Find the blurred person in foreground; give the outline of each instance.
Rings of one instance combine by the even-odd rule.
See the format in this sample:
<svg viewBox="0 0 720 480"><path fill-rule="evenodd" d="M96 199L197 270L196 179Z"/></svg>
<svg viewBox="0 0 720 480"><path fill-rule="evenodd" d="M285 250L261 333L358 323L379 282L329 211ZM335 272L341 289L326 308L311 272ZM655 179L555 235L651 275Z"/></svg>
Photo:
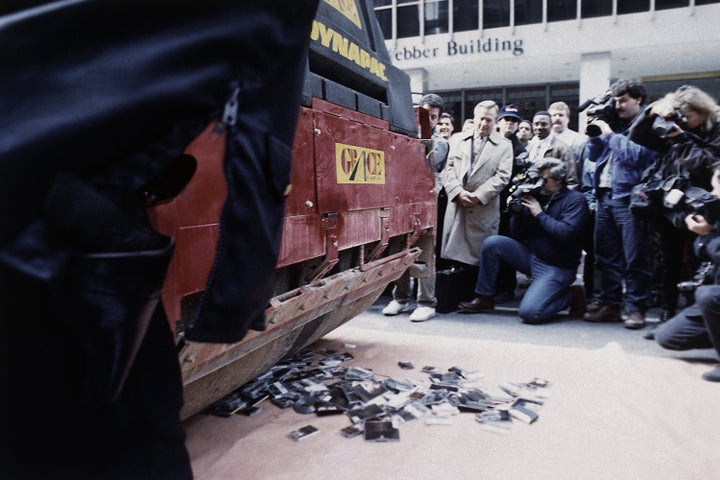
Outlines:
<svg viewBox="0 0 720 480"><path fill-rule="evenodd" d="M0 231L1 384L0 407L0 479L57 479L190 480L193 475L180 416L184 398L177 343L159 296L175 243L152 228L146 209L152 202L174 198L190 179L185 174L173 175L191 141L214 128L222 144L229 193L220 224L222 251L217 252L213 286L205 294L202 311L183 331L188 340L230 343L263 321L269 295L263 296L277 261L291 151L305 75L311 27L318 0L291 2L272 0L177 2L163 6L132 0L28 2L33 7L22 10L12 1L0 19L1 43L23 47L2 49L2 65L14 74L0 76L0 96L6 123L0 134L3 227ZM252 246L252 255L242 255L246 243Z"/></svg>

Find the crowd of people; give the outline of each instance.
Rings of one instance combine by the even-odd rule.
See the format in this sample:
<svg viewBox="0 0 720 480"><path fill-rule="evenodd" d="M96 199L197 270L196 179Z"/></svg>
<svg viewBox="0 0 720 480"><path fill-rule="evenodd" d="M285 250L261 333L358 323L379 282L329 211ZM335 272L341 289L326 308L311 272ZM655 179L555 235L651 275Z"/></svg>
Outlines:
<svg viewBox="0 0 720 480"><path fill-rule="evenodd" d="M622 322L627 329L644 329L649 308L660 307L658 327L644 335L668 349L714 348L720 353L720 269L715 268L720 260L720 107L710 95L688 84L649 104L644 84L634 79L621 79L612 84L602 103L587 109L587 130L582 133L569 129L571 110L565 102L554 102L545 110L533 112L529 122L515 104L500 106L490 100L480 101L460 132L455 132L452 115L444 111L444 100L434 93L424 96L420 106L429 110L434 135L428 143L429 165L435 173L437 194L447 202L439 211L436 251L442 263L478 271L473 297L461 302L457 308L466 313L492 312L497 304L515 300L519 272L531 280L519 303L518 315L524 323L538 324L553 320L562 309L588 322ZM412 321L425 321L437 315L434 279L419 280L417 307L411 316ZM382 313L392 316L410 310L410 283L407 274L395 288L396 295ZM707 380L720 382L720 365L702 376Z"/></svg>

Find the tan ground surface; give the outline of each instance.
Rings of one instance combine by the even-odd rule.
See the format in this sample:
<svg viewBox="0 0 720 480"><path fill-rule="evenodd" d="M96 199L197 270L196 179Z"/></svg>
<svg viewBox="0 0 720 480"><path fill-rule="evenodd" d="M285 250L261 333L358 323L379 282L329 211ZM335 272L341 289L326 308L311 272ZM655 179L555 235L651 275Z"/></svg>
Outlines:
<svg viewBox="0 0 720 480"><path fill-rule="evenodd" d="M345 324L314 346L350 351L356 358L350 363L396 378L428 379L419 369L426 364L446 368L456 365L486 374L480 383L494 386L504 381L528 381L537 375L553 382L552 396L540 410L540 419L532 425L515 422L509 436L482 430L469 412L454 416L451 425L425 425L420 419L401 425L399 443L367 443L360 437L345 439L338 431L349 423L346 416L303 415L265 402L260 413L251 417L237 415L225 418L201 414L186 421L188 443L197 480L244 479L433 479L437 478L532 479L626 479L683 480L720 478L720 458L717 454L720 437L720 386L699 379L710 365L674 358L629 354L615 341L596 349L560 347L527 343L471 339L359 328ZM318 434L299 443L286 436L291 430L311 423L321 430ZM400 370L397 361L412 361L415 370ZM344 349L345 342L357 345L353 350Z"/></svg>

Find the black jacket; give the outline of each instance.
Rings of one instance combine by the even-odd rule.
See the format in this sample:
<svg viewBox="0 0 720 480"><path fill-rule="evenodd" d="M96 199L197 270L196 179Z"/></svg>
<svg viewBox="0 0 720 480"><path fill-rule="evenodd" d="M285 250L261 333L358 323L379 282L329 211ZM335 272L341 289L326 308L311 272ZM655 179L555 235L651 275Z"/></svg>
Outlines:
<svg viewBox="0 0 720 480"><path fill-rule="evenodd" d="M579 266L583 243L582 235L584 227L589 217L589 210L584 196L579 192L563 187L560 191L549 198L542 211L534 218L526 208L511 218L510 230L512 237L524 243L529 249L533 255L554 266L573 269Z"/></svg>
<svg viewBox="0 0 720 480"><path fill-rule="evenodd" d="M666 178L670 175L687 175L691 185L703 188L709 191L713 189L710 182L713 172L712 165L720 159L720 124L714 123L711 128L707 129L702 126L667 140L662 139L652 132L652 125L656 116L649 113L649 108L645 113L632 127L630 133L630 140L662 153L646 176L653 175Z"/></svg>
<svg viewBox="0 0 720 480"><path fill-rule="evenodd" d="M235 124L228 129L225 169L229 192L221 218L221 237L213 271L197 316L187 329L188 337L198 341L238 342L252 326L264 324L264 315L281 236L285 188L289 183L291 152L306 67L310 28L318 1L286 2L280 0L224 1L158 1L151 6L137 0L95 0L78 2L60 2L6 16L0 27L0 42L18 47L2 49L0 62L11 75L0 75L0 96L3 107L0 153L0 266L0 283L14 282L13 275L31 275L41 281L58 280L64 275L65 259L74 254L157 249L157 240L150 238L114 246L115 234L96 241L90 217L102 223L116 217L133 232L148 230L141 194L145 186L171 165L211 119L220 119L234 80L239 91ZM80 206L93 211L77 215ZM88 198L75 195L77 191L89 192Z"/></svg>

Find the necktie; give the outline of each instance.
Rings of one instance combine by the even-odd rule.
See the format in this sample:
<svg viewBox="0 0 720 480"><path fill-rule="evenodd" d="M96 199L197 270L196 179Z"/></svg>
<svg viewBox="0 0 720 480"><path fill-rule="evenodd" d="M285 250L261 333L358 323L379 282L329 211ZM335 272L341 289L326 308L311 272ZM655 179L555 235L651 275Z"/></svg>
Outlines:
<svg viewBox="0 0 720 480"><path fill-rule="evenodd" d="M469 170L464 174L463 182L466 183L468 178L470 174L473 170L476 165L479 158L480 157L486 143L488 136L479 138L480 141L476 143L476 139L473 138L472 154L471 163Z"/></svg>

